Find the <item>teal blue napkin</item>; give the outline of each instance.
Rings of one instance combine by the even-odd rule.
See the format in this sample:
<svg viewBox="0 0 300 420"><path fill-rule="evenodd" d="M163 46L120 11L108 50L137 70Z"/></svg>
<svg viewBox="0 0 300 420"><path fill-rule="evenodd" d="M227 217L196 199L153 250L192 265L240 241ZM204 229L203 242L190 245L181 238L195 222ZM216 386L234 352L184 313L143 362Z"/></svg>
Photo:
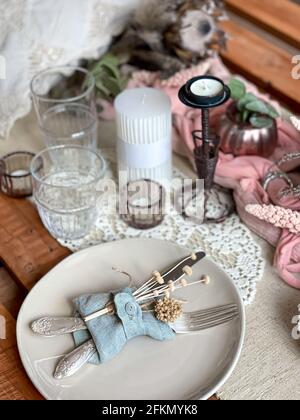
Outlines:
<svg viewBox="0 0 300 420"><path fill-rule="evenodd" d="M160 321L154 316L152 312L143 312L133 296L133 289L127 288L117 292L96 294L92 295L84 295L77 298L73 301L75 309L83 318L95 312L104 308L109 301L114 301L116 310L116 314L112 315L104 315L87 322L88 330L80 331L74 333L74 339L77 346L88 340L92 337L97 348L97 354L91 358L89 362L95 364L104 363L111 359L121 351L128 340L138 336L148 336L159 341L170 340L175 337L175 333L168 324Z"/></svg>

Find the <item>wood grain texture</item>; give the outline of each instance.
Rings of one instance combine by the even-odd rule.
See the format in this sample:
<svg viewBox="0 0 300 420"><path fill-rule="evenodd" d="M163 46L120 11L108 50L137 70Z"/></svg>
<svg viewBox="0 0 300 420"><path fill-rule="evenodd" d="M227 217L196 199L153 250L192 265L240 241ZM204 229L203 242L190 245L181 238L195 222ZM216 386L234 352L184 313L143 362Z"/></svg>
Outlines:
<svg viewBox="0 0 300 420"><path fill-rule="evenodd" d="M226 5L229 10L246 19L254 23L300 50L300 6L288 0L226 0Z"/></svg>
<svg viewBox="0 0 300 420"><path fill-rule="evenodd" d="M37 211L32 204L28 200L12 199L0 193L0 258L4 265L15 279L26 290L30 290L36 282L58 263L70 254L70 251L63 247L53 238L49 234L42 224Z"/></svg>
<svg viewBox="0 0 300 420"><path fill-rule="evenodd" d="M221 54L224 61L231 70L244 76L256 84L270 94L272 94L292 108L296 112L300 111L299 81L293 79L291 74L293 65L291 61L292 57L287 52L265 40L253 32L232 21L220 22L220 27L227 32L230 38L228 42L228 49Z"/></svg>
<svg viewBox="0 0 300 420"><path fill-rule="evenodd" d="M0 400L41 400L42 396L38 392L31 383L24 370L18 354L15 331L16 327L15 321L5 308L0 304L0 316L4 317L6 321L6 340L0 340Z"/></svg>
<svg viewBox="0 0 300 420"><path fill-rule="evenodd" d="M0 267L0 304L2 304L14 318L16 318L22 303L26 295L26 294L16 283L11 277L8 273L4 267Z"/></svg>

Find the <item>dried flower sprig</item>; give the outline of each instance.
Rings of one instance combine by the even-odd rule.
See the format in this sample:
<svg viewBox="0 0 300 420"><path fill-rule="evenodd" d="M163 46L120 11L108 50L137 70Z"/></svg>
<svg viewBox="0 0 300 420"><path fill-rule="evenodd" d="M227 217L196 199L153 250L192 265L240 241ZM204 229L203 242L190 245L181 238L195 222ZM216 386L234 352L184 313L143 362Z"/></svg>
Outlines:
<svg viewBox="0 0 300 420"><path fill-rule="evenodd" d="M206 285L209 284L208 278L203 276L200 280L188 283L186 279L182 277L175 281L171 281L166 284L157 286L148 290L144 291L135 297L138 303L144 302L150 300L154 300L165 296L165 297L169 298L172 293L183 288L191 286L197 284L202 284Z"/></svg>
<svg viewBox="0 0 300 420"><path fill-rule="evenodd" d="M259 219L267 222L283 229L285 228L289 230L291 233L300 234L300 212L296 211L292 211L291 209L283 208L278 206L270 205L266 205L249 204L245 208L248 213L255 216Z"/></svg>
<svg viewBox="0 0 300 420"><path fill-rule="evenodd" d="M164 278L168 276L170 272L180 266L184 261L189 261L187 260L191 259L196 262L198 256L194 253L182 260L174 267L173 267L162 276L161 275L158 271L154 271L152 277L133 293L133 296L138 297L142 296L143 293L151 291L157 287L157 283L158 283L162 285L164 284ZM180 279L184 276L184 272L180 278Z"/></svg>
<svg viewBox="0 0 300 420"><path fill-rule="evenodd" d="M203 276L200 280L189 283L184 277L193 275L193 271L191 267L187 265L183 267L181 276L179 276L177 280L165 283L165 279L171 271L181 266L186 261L191 259L195 261L197 260L197 254L192 254L179 262L177 265L162 275L158 271L154 271L152 277L133 293L133 296L141 306L148 302L148 303L157 301L160 298L170 298L170 295L177 290L190 286L198 284L202 284L206 285L209 284L210 280L208 276ZM91 314L84 318L85 322L89 321L105 314L112 314L112 309L113 303L109 302L105 308L92 314Z"/></svg>

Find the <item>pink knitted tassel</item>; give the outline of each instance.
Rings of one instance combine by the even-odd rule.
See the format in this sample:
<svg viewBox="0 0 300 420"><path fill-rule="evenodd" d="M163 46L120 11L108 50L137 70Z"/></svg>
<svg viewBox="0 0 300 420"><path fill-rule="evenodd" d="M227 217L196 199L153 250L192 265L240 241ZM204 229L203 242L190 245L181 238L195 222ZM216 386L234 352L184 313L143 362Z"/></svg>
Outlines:
<svg viewBox="0 0 300 420"><path fill-rule="evenodd" d="M300 234L300 213L296 211L292 211L291 209L287 209L282 207L272 205L268 205L248 204L245 208L248 213L255 216L259 219L270 223L277 227L284 229L288 229L291 233Z"/></svg>

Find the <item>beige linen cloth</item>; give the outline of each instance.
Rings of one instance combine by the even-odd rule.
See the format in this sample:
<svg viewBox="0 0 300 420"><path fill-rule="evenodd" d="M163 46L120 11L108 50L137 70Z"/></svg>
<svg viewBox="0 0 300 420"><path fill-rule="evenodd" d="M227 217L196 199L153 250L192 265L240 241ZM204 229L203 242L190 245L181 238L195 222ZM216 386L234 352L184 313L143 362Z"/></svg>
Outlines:
<svg viewBox="0 0 300 420"><path fill-rule="evenodd" d="M258 238L267 261L264 279L259 283L255 302L246 308L247 320L247 331L245 344L241 358L237 367L232 376L219 392L221 399L238 400L300 400L300 383L299 379L300 365L300 340L292 339L292 331L294 327L291 320L298 314L298 306L300 302L300 291L287 286L279 277L272 265L274 250L264 241ZM9 140L0 142L0 154L22 149L36 151L43 148L43 141L38 129L34 114L30 115L17 123L11 133ZM105 146L113 146L115 136L111 123L101 123L101 144ZM193 174L188 163L180 158L175 157L175 161L179 168L191 175Z"/></svg>

